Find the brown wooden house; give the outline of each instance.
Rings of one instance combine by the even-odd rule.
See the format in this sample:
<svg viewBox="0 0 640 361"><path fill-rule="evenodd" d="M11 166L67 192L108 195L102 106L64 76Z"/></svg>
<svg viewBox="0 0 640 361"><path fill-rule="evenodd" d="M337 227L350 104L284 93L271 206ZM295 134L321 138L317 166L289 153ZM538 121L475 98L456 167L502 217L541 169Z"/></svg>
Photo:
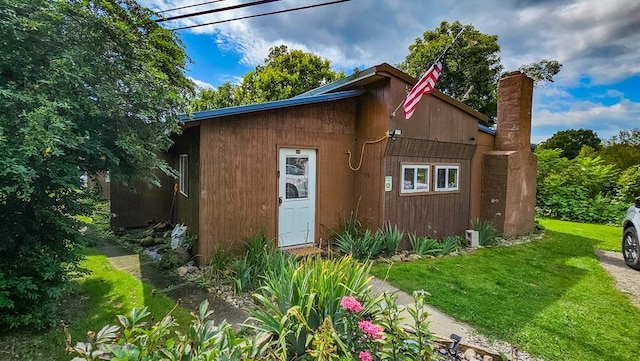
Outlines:
<svg viewBox="0 0 640 361"><path fill-rule="evenodd" d="M532 231L535 194L535 158L528 147L530 137L531 81L519 73L502 80L509 82L509 109L499 106L498 122L505 117L512 119L502 138L500 125L496 131L486 126L487 117L436 90L423 98L410 121L392 114L416 79L387 64L381 64L291 99L279 101L199 112L184 118L184 129L165 158L181 173L178 180L165 179L162 188L141 190L132 196L128 189L112 184L112 226L140 226L172 217L171 221L187 224L190 233L198 236L198 253L208 258L218 244L228 249L238 249L244 238L262 230L281 247L299 247L326 242L342 220L353 212L373 230L390 221L406 232L436 236L461 235L478 219L490 219L507 235ZM527 144L526 149L501 140L517 137L517 144ZM507 187L508 182L517 182L517 186ZM519 188L522 184L528 187L524 192Z"/></svg>

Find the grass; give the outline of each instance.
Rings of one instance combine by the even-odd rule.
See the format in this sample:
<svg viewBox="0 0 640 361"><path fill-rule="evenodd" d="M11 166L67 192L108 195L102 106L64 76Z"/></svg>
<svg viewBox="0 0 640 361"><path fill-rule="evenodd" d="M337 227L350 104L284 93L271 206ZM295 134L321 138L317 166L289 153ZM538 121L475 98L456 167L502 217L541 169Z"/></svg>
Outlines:
<svg viewBox="0 0 640 361"><path fill-rule="evenodd" d="M640 342L637 333L640 310L631 304L628 296L616 290L611 277L599 264L593 248L617 249L620 235L620 228L543 219L542 224L548 229L543 240L512 247L481 249L467 255L423 260L417 262L395 264L390 267L380 264L374 267L373 272L377 277L384 278L407 293L422 289L431 293L429 303L457 319L468 323L487 336L507 341L533 354L549 360L629 360L637 358Z"/></svg>
<svg viewBox="0 0 640 361"><path fill-rule="evenodd" d="M142 282L126 272L113 268L106 257L88 248L82 266L90 271L89 274L72 282L69 292L62 300L60 317L68 326L73 342L84 341L88 330L97 331L107 324L117 324L116 314L126 314L131 308L146 306L151 310L155 320L160 320L176 303L161 293L154 294L151 286ZM0 335L0 360L70 360L64 349L64 335L60 326L45 332L18 331ZM181 326L180 330L185 331L192 318L187 310L178 306L173 315Z"/></svg>
<svg viewBox="0 0 640 361"><path fill-rule="evenodd" d="M620 251L621 247L622 230L621 226L615 226L596 224L589 224L572 222L552 219L541 219L540 224L549 229L559 232L587 238L596 242L595 247L599 249L611 251Z"/></svg>

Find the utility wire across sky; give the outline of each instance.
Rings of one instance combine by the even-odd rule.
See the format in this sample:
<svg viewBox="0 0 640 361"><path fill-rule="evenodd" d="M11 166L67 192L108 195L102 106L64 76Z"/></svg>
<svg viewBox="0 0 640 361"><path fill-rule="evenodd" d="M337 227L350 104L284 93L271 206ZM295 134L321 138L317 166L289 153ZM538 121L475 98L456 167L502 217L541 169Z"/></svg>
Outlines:
<svg viewBox="0 0 640 361"><path fill-rule="evenodd" d="M242 8L259 5L280 1L282 0L261 0L252 2L234 5L220 8L212 9L191 13L184 14L173 16L166 18L160 18L155 20L155 22L161 22L174 20L192 17L202 15L232 10Z"/></svg>
<svg viewBox="0 0 640 361"><path fill-rule="evenodd" d="M234 21L271 15L319 7L337 4L347 2L352 0L337 0L333 1L304 6L280 10L245 16L211 22L175 28L169 30L182 30L199 27L224 23ZM259 3L266 3L281 0L264 0L251 3L241 4L245 6L260 5ZM201 11L197 13L185 14L180 16L179 18L186 18L194 16L203 15ZM172 20L178 19L176 17L169 18L156 20L156 22ZM219 12L227 8L219 8L214 11L207 12L205 13Z"/></svg>
<svg viewBox="0 0 640 361"><path fill-rule="evenodd" d="M213 1L209 1L201 3L183 6L170 9L160 10L162 11L157 11L158 14L180 10L189 8L198 7L210 4L226 1L227 0L211 0Z"/></svg>

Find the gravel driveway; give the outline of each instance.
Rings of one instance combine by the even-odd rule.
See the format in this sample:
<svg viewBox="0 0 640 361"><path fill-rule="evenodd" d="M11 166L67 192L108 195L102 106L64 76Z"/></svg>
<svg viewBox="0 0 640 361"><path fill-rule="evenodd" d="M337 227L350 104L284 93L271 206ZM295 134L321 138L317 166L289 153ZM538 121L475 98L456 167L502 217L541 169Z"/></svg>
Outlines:
<svg viewBox="0 0 640 361"><path fill-rule="evenodd" d="M640 307L640 271L632 269L626 266L621 252L596 250L596 253L602 265L612 276L615 280L616 287L621 291L630 294L631 302L638 307Z"/></svg>

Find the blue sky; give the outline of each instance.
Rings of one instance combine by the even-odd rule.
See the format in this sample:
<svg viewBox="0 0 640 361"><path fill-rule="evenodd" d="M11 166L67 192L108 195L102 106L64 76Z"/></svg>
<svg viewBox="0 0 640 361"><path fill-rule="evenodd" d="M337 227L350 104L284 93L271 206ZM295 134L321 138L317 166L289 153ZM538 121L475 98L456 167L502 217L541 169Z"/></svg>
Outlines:
<svg viewBox="0 0 640 361"><path fill-rule="evenodd" d="M270 47L282 44L314 53L331 60L335 68L351 73L356 66L361 69L385 62L393 65L402 61L408 53L408 46L426 30L433 29L443 20L472 24L481 32L498 35L502 62L506 70L516 70L520 65L547 59L556 59L564 65L555 82L538 88L534 92L532 142L541 142L559 130L585 128L594 130L604 140L623 129L640 128L640 11L640 0L488 0L353 0L341 4L178 31L193 62L187 74L199 85L214 87L226 81L238 82L241 76L263 61ZM327 0L281 0L272 3L165 23L167 28L204 23L265 12L320 3ZM140 0L142 4L156 11L205 2L207 0ZM244 3L249 1L227 0L208 5L212 8ZM203 10L206 6L182 11Z"/></svg>

